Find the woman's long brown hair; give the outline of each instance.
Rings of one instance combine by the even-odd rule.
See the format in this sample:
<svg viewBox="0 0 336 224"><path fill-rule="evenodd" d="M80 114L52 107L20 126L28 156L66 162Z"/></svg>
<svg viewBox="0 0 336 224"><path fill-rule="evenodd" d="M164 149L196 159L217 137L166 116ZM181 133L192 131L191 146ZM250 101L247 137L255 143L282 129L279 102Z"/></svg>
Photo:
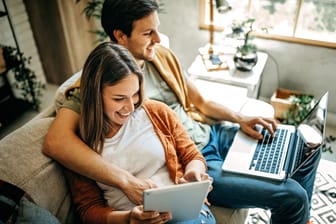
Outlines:
<svg viewBox="0 0 336 224"><path fill-rule="evenodd" d="M99 153L101 152L106 134L110 131L111 126L107 118L104 114L103 99L103 90L105 86L113 86L123 79L130 75L137 75L139 80L140 92L140 101L135 105L135 109L142 104L144 95L143 92L143 76L141 71L128 50L120 45L107 42L99 45L92 51L85 62L81 78L80 89L81 104L80 109L80 121L79 125L80 135L83 141L94 150Z"/></svg>

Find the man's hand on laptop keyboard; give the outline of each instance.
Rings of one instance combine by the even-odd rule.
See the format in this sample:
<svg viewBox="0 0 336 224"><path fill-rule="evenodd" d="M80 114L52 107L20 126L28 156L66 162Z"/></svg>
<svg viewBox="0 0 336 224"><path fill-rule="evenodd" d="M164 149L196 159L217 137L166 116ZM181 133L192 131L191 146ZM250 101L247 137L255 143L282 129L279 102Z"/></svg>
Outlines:
<svg viewBox="0 0 336 224"><path fill-rule="evenodd" d="M264 137L263 136L256 128L256 126L260 126L266 128L269 134L273 137L276 129L276 121L272 118L251 117L250 117L243 117L239 122L240 127L243 132L248 135L256 139L261 139Z"/></svg>

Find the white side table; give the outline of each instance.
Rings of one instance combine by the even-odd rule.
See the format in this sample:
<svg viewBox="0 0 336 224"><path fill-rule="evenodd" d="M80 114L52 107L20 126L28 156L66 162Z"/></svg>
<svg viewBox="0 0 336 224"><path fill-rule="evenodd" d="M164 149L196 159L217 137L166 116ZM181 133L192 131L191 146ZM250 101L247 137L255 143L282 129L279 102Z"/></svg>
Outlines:
<svg viewBox="0 0 336 224"><path fill-rule="evenodd" d="M235 86L245 88L247 89L246 96L250 98L258 98L261 81L262 74L266 63L268 58L267 54L262 52L258 52L258 61L256 65L252 71L246 72L240 71L235 68L233 60L233 56L228 58L227 64L228 62L229 69L227 70L214 71L208 72L204 64L200 55L198 55L189 68L188 72L191 76L191 78L205 80Z"/></svg>

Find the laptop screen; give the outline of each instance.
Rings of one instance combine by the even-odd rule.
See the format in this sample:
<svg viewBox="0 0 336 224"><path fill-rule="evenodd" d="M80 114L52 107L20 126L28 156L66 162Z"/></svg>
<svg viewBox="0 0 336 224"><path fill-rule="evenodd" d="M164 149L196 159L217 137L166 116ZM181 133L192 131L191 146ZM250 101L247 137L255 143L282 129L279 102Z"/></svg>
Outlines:
<svg viewBox="0 0 336 224"><path fill-rule="evenodd" d="M314 107L298 127L299 134L300 134L306 146L313 148L316 148L322 144L323 144L324 138L325 129L327 112L328 94L328 92L327 91L320 99Z"/></svg>

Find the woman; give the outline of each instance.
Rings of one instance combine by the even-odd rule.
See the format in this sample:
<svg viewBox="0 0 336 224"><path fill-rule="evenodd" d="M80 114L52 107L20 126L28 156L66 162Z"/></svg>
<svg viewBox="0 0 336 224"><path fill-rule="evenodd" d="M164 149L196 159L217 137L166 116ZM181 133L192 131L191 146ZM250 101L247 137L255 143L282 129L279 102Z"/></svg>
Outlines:
<svg viewBox="0 0 336 224"><path fill-rule="evenodd" d="M120 45L109 43L102 43L94 49L86 61L81 78L80 91L81 98L80 135L84 142L108 161L125 170L136 178L145 179L151 188L194 181L208 180L212 181L206 172L206 162L175 114L169 107L162 103L144 99L143 84L143 74L128 51ZM72 189L73 197L81 218L84 222L131 223L164 223L172 219L171 213L159 213L155 211L145 212L142 206L133 204L119 188L97 183L102 191L108 206L105 206L101 199L99 191L94 187L93 182L77 175L70 178L70 185ZM191 220L184 223L215 223L213 216L205 204L202 209L207 212L202 212L197 220Z"/></svg>

